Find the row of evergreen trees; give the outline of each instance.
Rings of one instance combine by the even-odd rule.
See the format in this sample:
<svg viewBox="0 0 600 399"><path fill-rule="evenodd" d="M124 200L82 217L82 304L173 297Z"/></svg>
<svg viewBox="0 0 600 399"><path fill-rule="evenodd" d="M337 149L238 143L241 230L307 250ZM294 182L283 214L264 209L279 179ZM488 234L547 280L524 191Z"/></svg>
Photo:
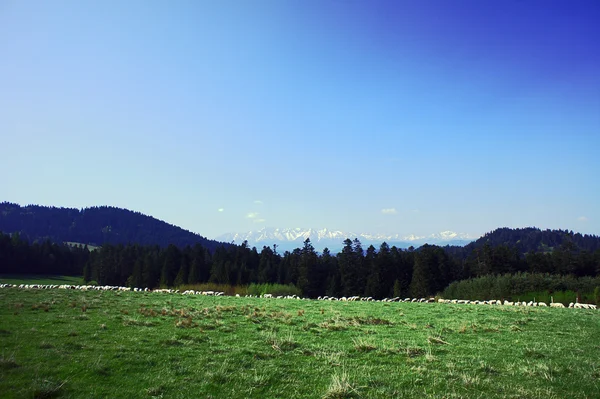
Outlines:
<svg viewBox="0 0 600 399"><path fill-rule="evenodd" d="M81 275L83 267L87 262L90 254L86 246L81 246L71 247L67 245L60 245L47 240L30 244L28 240L22 239L18 233L10 235L4 234L0 232L0 273L7 274L44 274L67 275Z"/></svg>
<svg viewBox="0 0 600 399"><path fill-rule="evenodd" d="M308 238L301 248L280 255L275 248L263 247L260 252L244 243L239 246L219 246L212 252L200 244L180 248L172 244L166 247L116 244L106 244L94 251L88 251L86 247L72 247L54 244L48 241L30 244L15 234L11 236L0 234L0 273L30 273L83 275L85 280L105 285L125 285L133 287L168 287L207 282L236 285L262 283L294 284L307 298L320 295L343 296L359 295L377 297L421 297L441 292L453 281L483 276L529 272L576 276L600 276L600 249L592 253L578 248L573 242L566 241L549 253L532 252L522 255L517 248L506 245L492 246L487 244L475 249L464 259L450 256L447 248L425 245L417 249L405 250L383 244L377 249L370 245L365 251L359 241L347 239L341 252L335 255L326 250L321 253L316 252Z"/></svg>
<svg viewBox="0 0 600 399"><path fill-rule="evenodd" d="M458 262L462 264L462 278L466 279L481 276L523 272L556 274L557 275L571 275L579 277L600 275L600 248L594 252L582 250L571 241L566 240L562 244L551 251L545 252L532 251L522 254L517 246L510 246L505 244L493 246L486 242L481 248L475 248L462 260L452 257Z"/></svg>
<svg viewBox="0 0 600 399"><path fill-rule="evenodd" d="M282 255L266 245L260 252L244 243L234 247L220 247L212 254L201 246L187 247L181 250L172 245L165 249L132 245L106 245L92 254L84 272L84 277L105 284L127 285L141 287L174 286L207 282L236 285L260 283L294 284L308 297L323 295L340 296L363 295L377 298L401 296L422 297L440 292L454 281L483 276L525 272L546 273L579 277L600 275L600 250L593 253L582 251L568 241L550 253L529 252L523 257L516 248L505 245L494 247L487 244L480 249L476 249L464 260L453 258L441 247L425 245L416 250L412 249L405 250L383 244L377 249L370 245L365 251L359 241L347 239L341 252L334 256L326 249L318 255L308 238L302 247Z"/></svg>
<svg viewBox="0 0 600 399"><path fill-rule="evenodd" d="M363 295L377 297L409 295L424 295L444 288L455 277L446 273L438 273L441 264L443 270L452 263L442 248L426 246L417 252L390 247L385 243L377 250L371 245L365 252L358 240L346 240L343 250L335 256L326 249L319 255L308 238L302 247L291 252L287 251L282 255L276 252L276 248L265 247L259 252L255 247L251 248L246 243L233 247L220 247L212 254L200 245L180 249L173 245L163 249L157 246L146 247L135 245L106 245L92 253L84 269L84 280L96 280L100 284L140 287L176 286L209 282L221 284L244 285L255 283L293 284L301 290L304 296L313 297L320 295L340 296ZM417 277L412 285L415 264L417 258Z"/></svg>

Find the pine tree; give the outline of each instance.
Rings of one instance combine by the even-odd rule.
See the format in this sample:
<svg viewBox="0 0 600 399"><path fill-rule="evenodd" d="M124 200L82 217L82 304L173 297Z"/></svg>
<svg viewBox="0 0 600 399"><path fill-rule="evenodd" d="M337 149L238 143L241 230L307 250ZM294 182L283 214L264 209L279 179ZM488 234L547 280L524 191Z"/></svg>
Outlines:
<svg viewBox="0 0 600 399"><path fill-rule="evenodd" d="M260 257L258 273L258 282L262 284L263 283L268 283L272 282L271 277L273 275L277 272L272 263L273 253L270 247L264 246L261 252Z"/></svg>
<svg viewBox="0 0 600 399"><path fill-rule="evenodd" d="M192 259L188 280L189 284L202 283L209 281L211 268L211 259L210 254L201 244L196 244L193 248L191 253Z"/></svg>
<svg viewBox="0 0 600 399"><path fill-rule="evenodd" d="M174 285L175 287L179 287L184 285L187 284L188 280L189 268L187 258L184 254L181 259L181 265L177 274L174 280Z"/></svg>
<svg viewBox="0 0 600 399"><path fill-rule="evenodd" d="M370 245L367 250L366 255L364 260L366 267L369 272L366 283L364 294L365 296L369 296L377 298L381 298L381 286L379 265L377 264L376 259L377 254L376 254L374 246Z"/></svg>
<svg viewBox="0 0 600 399"><path fill-rule="evenodd" d="M357 295L363 291L359 291L357 271L355 265L354 258L355 258L351 240L347 238L344 242L344 246L342 250L338 255L338 260L341 284L342 295L347 296Z"/></svg>
<svg viewBox="0 0 600 399"><path fill-rule="evenodd" d="M298 275L297 287L301 290L304 296L308 297L312 297L316 296L315 281L315 272L317 267L318 259L317 255L308 237L304 242L304 244L301 253Z"/></svg>
<svg viewBox="0 0 600 399"><path fill-rule="evenodd" d="M356 270L357 280L357 293L364 292L364 291L369 273L369 267L365 261L365 254L363 250L361 242L356 237L353 241L354 262Z"/></svg>
<svg viewBox="0 0 600 399"><path fill-rule="evenodd" d="M410 287L411 295L416 298L424 297L428 295L430 290L429 283L430 285L430 279L431 246L425 244L415 255L414 267Z"/></svg>
<svg viewBox="0 0 600 399"><path fill-rule="evenodd" d="M336 297L340 295L340 289L339 276L335 275L330 275L327 280L327 287L325 293L328 296Z"/></svg>
<svg viewBox="0 0 600 399"><path fill-rule="evenodd" d="M190 266L190 268L188 276L188 283L191 284L195 284L199 282L198 274L199 264L199 260L195 257L194 257Z"/></svg>
<svg viewBox="0 0 600 399"><path fill-rule="evenodd" d="M175 245L171 244L167 248L165 252L165 257L161 273L161 277L160 282L161 286L169 287L172 286L176 275L180 267L181 257L181 252Z"/></svg>
<svg viewBox="0 0 600 399"><path fill-rule="evenodd" d="M379 294L382 297L387 297L393 294L393 283L396 277L394 261L392 257L390 246L384 241L380 246L375 262L380 275L380 289Z"/></svg>
<svg viewBox="0 0 600 399"><path fill-rule="evenodd" d="M91 272L89 262L86 262L86 263L83 268L83 279L84 283L91 281Z"/></svg>
<svg viewBox="0 0 600 399"><path fill-rule="evenodd" d="M151 289L156 287L160 285L160 280L161 268L159 258L159 247L151 247L147 252L144 258L143 265L143 286Z"/></svg>
<svg viewBox="0 0 600 399"><path fill-rule="evenodd" d="M400 286L400 296L407 297L409 296L409 289L413 273L414 259L414 252L401 250L394 246L391 248L390 253L394 267L394 280L398 279Z"/></svg>
<svg viewBox="0 0 600 399"><path fill-rule="evenodd" d="M143 278L142 274L143 266L143 260L141 256L142 255L139 255L134 264L133 272L131 278L130 282L130 286L133 288L144 288Z"/></svg>
<svg viewBox="0 0 600 399"><path fill-rule="evenodd" d="M208 281L221 284L229 284L229 271L228 266L229 258L227 250L223 247L218 247L213 256L210 272L210 277Z"/></svg>
<svg viewBox="0 0 600 399"><path fill-rule="evenodd" d="M319 294L325 293L330 296L339 296L339 271L337 265L336 258L332 256L328 248L324 248L322 255L320 256L318 260L321 272L317 280L318 290L317 290Z"/></svg>
<svg viewBox="0 0 600 399"><path fill-rule="evenodd" d="M402 287L399 280L397 278L394 282L393 289L393 297L396 298L400 298L402 295Z"/></svg>

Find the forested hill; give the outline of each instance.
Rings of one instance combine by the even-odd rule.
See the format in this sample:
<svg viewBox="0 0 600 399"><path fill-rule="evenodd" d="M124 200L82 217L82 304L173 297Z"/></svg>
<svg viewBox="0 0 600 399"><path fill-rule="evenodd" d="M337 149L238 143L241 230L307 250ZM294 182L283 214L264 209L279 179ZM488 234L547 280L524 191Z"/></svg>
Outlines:
<svg viewBox="0 0 600 399"><path fill-rule="evenodd" d="M486 234L477 240L463 247L458 247L452 246L446 247L446 251L452 255L459 258L465 258L472 254L475 250L480 250L487 246L494 248L504 246L515 249L522 255L530 252L541 253L549 253L559 248L577 251L584 251L592 253L600 249L600 237L595 235L584 235L566 230L542 230L538 228L530 227L526 228L499 228Z"/></svg>
<svg viewBox="0 0 600 399"><path fill-rule="evenodd" d="M9 233L19 233L22 238L32 242L36 240L40 242L49 239L54 242L74 242L92 245L131 243L143 245L157 245L164 247L173 244L182 248L188 245L200 244L211 252L221 245L229 245L212 240L141 213L119 208L106 206L93 207L82 209L49 207L34 205L22 206L4 201L0 206L0 232Z"/></svg>

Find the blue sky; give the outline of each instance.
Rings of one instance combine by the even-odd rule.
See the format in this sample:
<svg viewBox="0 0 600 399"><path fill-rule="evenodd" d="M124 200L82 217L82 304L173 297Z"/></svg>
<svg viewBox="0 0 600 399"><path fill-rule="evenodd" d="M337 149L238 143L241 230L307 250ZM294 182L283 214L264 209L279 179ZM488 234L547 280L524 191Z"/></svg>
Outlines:
<svg viewBox="0 0 600 399"><path fill-rule="evenodd" d="M140 211L209 237L267 227L312 227L378 233L421 234L452 230L477 236L501 226L559 228L600 235L600 3L594 0L558 1L356 1L65 1L37 2L5 0L0 3L0 166L3 171L0 200L70 207L112 205Z"/></svg>

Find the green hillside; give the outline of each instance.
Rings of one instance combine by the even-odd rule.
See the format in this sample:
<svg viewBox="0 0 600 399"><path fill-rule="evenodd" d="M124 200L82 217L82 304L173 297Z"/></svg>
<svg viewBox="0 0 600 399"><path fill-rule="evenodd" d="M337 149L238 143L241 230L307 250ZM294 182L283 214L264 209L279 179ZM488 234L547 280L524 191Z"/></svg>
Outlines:
<svg viewBox="0 0 600 399"><path fill-rule="evenodd" d="M358 302L354 303L230 297L194 297L152 293L1 289L0 294L0 390L3 398L44 397L84 398L100 397L121 398L143 397L166 398L452 398L595 398L600 392L600 349L597 339L600 335L600 312L588 310L404 303Z"/></svg>

